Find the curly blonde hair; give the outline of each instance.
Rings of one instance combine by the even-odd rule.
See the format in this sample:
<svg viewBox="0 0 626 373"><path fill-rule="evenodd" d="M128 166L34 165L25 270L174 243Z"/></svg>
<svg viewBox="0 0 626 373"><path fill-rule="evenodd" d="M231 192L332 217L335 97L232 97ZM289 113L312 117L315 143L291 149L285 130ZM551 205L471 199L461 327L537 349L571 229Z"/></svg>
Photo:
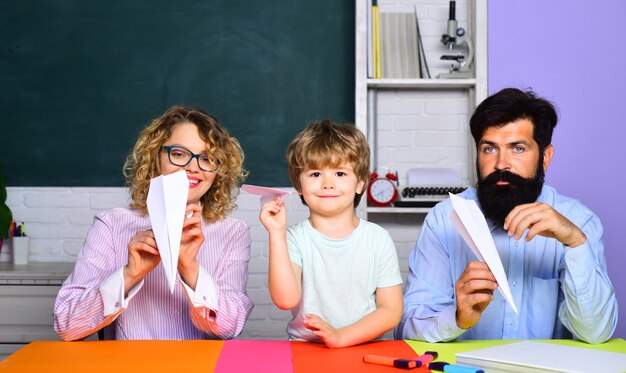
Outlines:
<svg viewBox="0 0 626 373"><path fill-rule="evenodd" d="M305 129L297 135L288 147L286 155L290 180L297 191L301 192L300 174L309 169L315 169L327 166L337 167L345 162L351 165L358 181L364 181L363 192L355 195L354 206L358 205L369 181L370 149L367 140L361 131L351 124L337 124L327 119L320 122L310 122ZM302 197L302 202L307 205Z"/></svg>
<svg viewBox="0 0 626 373"><path fill-rule="evenodd" d="M133 149L129 154L124 165L124 175L131 194L132 201L129 207L139 209L144 215L148 214L146 202L151 179L160 175L160 154L163 145L171 135L173 130L178 124L187 123L194 124L198 129L199 135L206 144L206 152L210 159L214 160L218 165L215 178L209 190L201 197L202 209L202 215L207 222L212 223L224 218L228 212L232 211L236 206L234 202L239 191L239 186L247 175L247 171L243 169L244 154L237 139L229 135L216 118L201 110L178 105L170 108L160 117L154 120L142 130Z"/></svg>

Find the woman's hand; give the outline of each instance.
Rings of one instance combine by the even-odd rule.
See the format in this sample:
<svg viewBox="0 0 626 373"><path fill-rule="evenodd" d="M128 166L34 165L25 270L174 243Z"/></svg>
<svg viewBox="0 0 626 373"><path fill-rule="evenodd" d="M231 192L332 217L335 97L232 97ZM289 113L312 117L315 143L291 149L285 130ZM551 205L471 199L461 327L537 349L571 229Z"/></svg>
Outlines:
<svg viewBox="0 0 626 373"><path fill-rule="evenodd" d="M144 278L151 271L158 265L161 259L157 246L154 234L152 230L138 231L131 239L128 245L128 263L123 269L125 288L125 295L134 286Z"/></svg>
<svg viewBox="0 0 626 373"><path fill-rule="evenodd" d="M204 241L204 237L202 231L202 206L195 204L189 204L186 208L182 234L177 268L184 281L190 288L195 289L199 271L199 264L197 257L200 248Z"/></svg>

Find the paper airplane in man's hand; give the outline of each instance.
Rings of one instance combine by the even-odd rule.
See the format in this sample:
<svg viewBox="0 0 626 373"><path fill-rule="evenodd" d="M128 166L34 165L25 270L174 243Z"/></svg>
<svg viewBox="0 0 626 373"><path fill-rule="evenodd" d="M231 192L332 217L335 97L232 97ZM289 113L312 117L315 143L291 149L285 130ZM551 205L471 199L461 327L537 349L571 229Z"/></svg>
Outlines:
<svg viewBox="0 0 626 373"><path fill-rule="evenodd" d="M518 312L511 293L505 271L504 270L499 255L485 219L481 211L473 200L467 200L450 193L450 197L454 208L451 212L450 217L452 222L468 245L472 250L479 260L485 262L493 274L498 284L498 289L508 303L517 315Z"/></svg>
<svg viewBox="0 0 626 373"><path fill-rule="evenodd" d="M261 206L277 197L280 197L280 202L282 203L290 196L296 192L294 191L287 191L280 189L258 186L246 184L241 185L241 189L251 194L257 195L261 196L260 201Z"/></svg>
<svg viewBox="0 0 626 373"><path fill-rule="evenodd" d="M170 291L174 293L174 287L177 277L177 266L188 194L189 188L189 182L185 171L181 170L172 174L159 176L151 180L147 200L148 213L156 240L158 248Z"/></svg>

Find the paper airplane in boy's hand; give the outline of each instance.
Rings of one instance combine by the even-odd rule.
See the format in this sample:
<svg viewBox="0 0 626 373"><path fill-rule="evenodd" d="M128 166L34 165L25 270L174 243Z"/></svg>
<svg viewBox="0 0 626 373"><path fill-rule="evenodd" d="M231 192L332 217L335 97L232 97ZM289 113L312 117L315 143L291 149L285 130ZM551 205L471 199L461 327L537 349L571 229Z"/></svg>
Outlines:
<svg viewBox="0 0 626 373"><path fill-rule="evenodd" d="M281 198L280 199L280 203L283 203L290 196L296 192L294 191L287 191L280 189L258 186L246 184L241 185L241 189L251 194L258 195L261 197L261 206L277 197Z"/></svg>
<svg viewBox="0 0 626 373"><path fill-rule="evenodd" d="M453 207L450 216L452 222L468 245L472 250L479 260L485 262L493 274L498 284L498 289L508 303L517 315L518 312L511 293L505 271L504 270L497 250L486 221L481 211L473 200L466 200L453 194L449 193Z"/></svg>
<svg viewBox="0 0 626 373"><path fill-rule="evenodd" d="M189 182L184 169L172 174L159 176L151 180L147 200L147 207L153 231L170 291L173 293L177 275L177 266L188 194L189 188Z"/></svg>

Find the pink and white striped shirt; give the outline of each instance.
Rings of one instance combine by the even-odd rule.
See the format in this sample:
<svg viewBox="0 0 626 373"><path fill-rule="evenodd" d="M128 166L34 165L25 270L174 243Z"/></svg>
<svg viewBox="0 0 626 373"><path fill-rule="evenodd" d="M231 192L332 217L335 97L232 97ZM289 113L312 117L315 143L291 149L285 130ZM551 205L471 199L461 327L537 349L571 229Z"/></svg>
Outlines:
<svg viewBox="0 0 626 373"><path fill-rule="evenodd" d="M151 229L149 217L141 215L140 211L126 208L116 208L97 215L77 258L74 270L64 283L56 299L54 317L56 331L63 340L74 340L84 338L105 327L105 339L166 339L170 340L193 339L231 339L240 334L254 305L246 293L250 252L250 242L249 228L243 221L228 217L213 224L203 222L202 229L205 240L197 256L201 267L195 291L191 290L178 275L173 295L169 290L162 263L156 267L138 284L130 290L128 296L124 298L122 269L128 262L128 243L137 231Z"/></svg>

